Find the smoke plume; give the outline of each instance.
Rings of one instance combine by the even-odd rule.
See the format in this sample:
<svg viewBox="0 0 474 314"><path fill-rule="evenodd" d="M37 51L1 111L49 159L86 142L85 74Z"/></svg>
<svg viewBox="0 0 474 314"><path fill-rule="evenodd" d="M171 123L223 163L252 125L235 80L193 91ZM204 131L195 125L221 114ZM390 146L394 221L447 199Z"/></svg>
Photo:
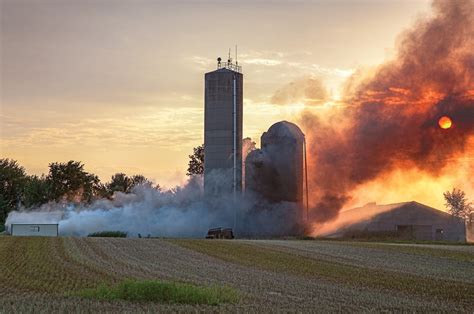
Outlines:
<svg viewBox="0 0 474 314"><path fill-rule="evenodd" d="M329 99L329 93L321 81L315 77L304 77L295 80L285 85L276 91L272 97L271 102L278 105L284 105L298 103L304 103L305 105L312 106L320 105Z"/></svg>
<svg viewBox="0 0 474 314"><path fill-rule="evenodd" d="M116 192L112 200L104 199L98 200L90 204L51 203L29 210L14 211L9 214L6 223L7 229L11 231L11 224L18 223L29 223L33 224L50 223L59 224L59 235L64 236L86 236L91 233L103 231L120 231L127 232L129 237L145 236L162 237L204 237L209 228L222 227L232 227L238 235L254 236L270 236L288 233L294 226L290 223L288 218L294 211L295 204L284 202L270 206L265 206L265 201L251 195L233 197L232 193L224 193L211 197L204 197L202 189L202 177L196 176L191 178L184 186L163 192L146 185L137 185L130 194ZM213 180L225 182L230 175L223 173L215 172L210 174ZM263 207L255 209L257 203Z"/></svg>
<svg viewBox="0 0 474 314"><path fill-rule="evenodd" d="M309 144L310 186L312 193L312 216L314 221L321 222L334 218L351 197L351 191L396 169L416 169L435 178L441 175L450 163L467 153L474 130L474 1L433 1L434 17L419 22L401 37L396 58L380 66L372 77L360 83L346 94L347 106L336 114L323 119L307 111L301 118ZM449 116L454 123L450 129L442 129L437 125L441 116Z"/></svg>

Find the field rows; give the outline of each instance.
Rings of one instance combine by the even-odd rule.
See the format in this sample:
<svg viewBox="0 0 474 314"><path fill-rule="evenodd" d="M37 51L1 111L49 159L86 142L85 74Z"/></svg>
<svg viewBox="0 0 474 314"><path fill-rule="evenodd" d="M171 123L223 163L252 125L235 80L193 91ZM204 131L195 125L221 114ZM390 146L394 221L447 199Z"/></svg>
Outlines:
<svg viewBox="0 0 474 314"><path fill-rule="evenodd" d="M426 277L474 283L474 246L439 246L431 247L384 244L375 243L321 241L300 241L258 240L251 243L256 246L270 248L278 248L279 250L315 259L355 266L362 265L366 268L380 269L415 275L421 274Z"/></svg>
<svg viewBox="0 0 474 314"><path fill-rule="evenodd" d="M463 247L459 250L426 247L392 246L387 244L343 243L328 241L278 241L274 240L236 241L174 240L99 238L30 238L0 237L0 312L34 312L68 311L85 312L110 311L115 312L171 310L240 311L272 311L276 309L303 311L447 311L472 312L474 308L474 254L473 247ZM113 284L129 278L185 282L201 285L225 285L240 291L243 297L238 304L224 304L217 307L142 303L96 301L71 296L77 290L95 287L102 282Z"/></svg>

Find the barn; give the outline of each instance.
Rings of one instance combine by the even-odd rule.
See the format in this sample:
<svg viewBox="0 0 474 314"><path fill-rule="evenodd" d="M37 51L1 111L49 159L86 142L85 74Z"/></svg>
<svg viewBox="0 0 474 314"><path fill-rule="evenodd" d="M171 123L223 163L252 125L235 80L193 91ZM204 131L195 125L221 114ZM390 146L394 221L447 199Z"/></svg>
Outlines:
<svg viewBox="0 0 474 314"><path fill-rule="evenodd" d="M9 233L13 236L37 236L54 237L58 237L58 224L11 224Z"/></svg>
<svg viewBox="0 0 474 314"><path fill-rule="evenodd" d="M329 225L324 227L328 230L320 230L324 235L332 237L386 236L405 239L418 240L466 242L466 223L462 219L455 217L447 213L425 205L414 201L401 203L385 205L378 205L374 203L370 203L362 207L352 209L341 212L338 218Z"/></svg>

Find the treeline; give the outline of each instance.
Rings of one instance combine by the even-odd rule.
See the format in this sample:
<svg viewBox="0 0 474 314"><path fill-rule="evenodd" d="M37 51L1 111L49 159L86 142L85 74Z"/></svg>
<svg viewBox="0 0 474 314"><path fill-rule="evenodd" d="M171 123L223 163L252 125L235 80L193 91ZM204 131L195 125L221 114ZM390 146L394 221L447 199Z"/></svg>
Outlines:
<svg viewBox="0 0 474 314"><path fill-rule="evenodd" d="M102 184L97 176L84 170L84 164L76 161L71 161L64 163L51 163L49 166L49 171L47 175L38 176L34 175L28 175L23 167L19 165L17 161L10 159L0 159L0 226L4 224L9 212L21 208L28 208L37 207L49 202L62 202L89 203L96 199L105 198L111 199L116 192L130 193L136 185L147 185L156 189L160 189L159 185L155 185L143 175L138 175L128 176L123 173L118 173L112 176L110 181Z"/></svg>

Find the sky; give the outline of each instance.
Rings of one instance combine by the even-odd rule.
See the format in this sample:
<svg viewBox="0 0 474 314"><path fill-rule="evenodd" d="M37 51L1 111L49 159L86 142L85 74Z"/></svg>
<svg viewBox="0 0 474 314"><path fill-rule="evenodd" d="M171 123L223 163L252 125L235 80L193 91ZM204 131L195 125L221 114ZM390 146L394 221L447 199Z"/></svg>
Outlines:
<svg viewBox="0 0 474 314"><path fill-rule="evenodd" d="M306 109L317 111L338 102L345 81L356 71L372 68L393 57L399 36L418 19L430 15L430 2L426 0L253 1L49 0L0 0L0 158L14 158L31 174L47 173L49 163L76 160L84 162L86 171L97 174L102 181L108 181L113 173L142 174L163 186L170 187L184 182L188 159L193 147L203 143L204 73L215 70L217 57L227 58L228 49L238 45L238 60L244 72L244 137L250 137L258 143L261 133L274 123L281 120L295 121L299 113ZM312 91L324 90L326 95L291 90L296 83L305 82Z"/></svg>

